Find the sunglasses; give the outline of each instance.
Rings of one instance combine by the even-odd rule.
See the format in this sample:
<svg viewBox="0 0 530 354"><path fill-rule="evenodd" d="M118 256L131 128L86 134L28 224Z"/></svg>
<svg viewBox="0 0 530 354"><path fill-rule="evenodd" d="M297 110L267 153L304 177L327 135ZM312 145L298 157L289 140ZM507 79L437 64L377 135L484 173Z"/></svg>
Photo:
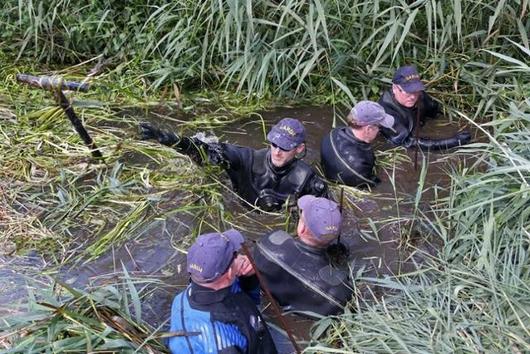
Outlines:
<svg viewBox="0 0 530 354"><path fill-rule="evenodd" d="M292 149L288 150L281 147L273 143L270 143L271 146L284 152L288 152L294 150Z"/></svg>

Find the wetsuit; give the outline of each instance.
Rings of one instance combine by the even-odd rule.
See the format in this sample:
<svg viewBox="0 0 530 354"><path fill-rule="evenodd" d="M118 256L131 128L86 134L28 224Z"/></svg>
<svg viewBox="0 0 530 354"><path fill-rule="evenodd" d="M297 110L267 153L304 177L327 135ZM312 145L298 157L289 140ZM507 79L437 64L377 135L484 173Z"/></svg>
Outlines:
<svg viewBox="0 0 530 354"><path fill-rule="evenodd" d="M423 124L427 118L435 118L439 111L439 105L427 93L423 93L419 100L419 105L417 104L411 108L406 107L398 103L395 99L391 91L387 90L378 101L384 108L386 112L394 117L395 122L393 127L394 131L387 128L381 127L381 133L391 142L395 145L407 147L408 148L416 146L425 150L440 150L447 149L465 144L470 141L470 136L469 132L461 132L450 138L442 139L433 139L420 137L416 138L413 133L416 128L417 115L418 105L421 110L419 116L420 124Z"/></svg>
<svg viewBox="0 0 530 354"><path fill-rule="evenodd" d="M267 327L254 302L240 287L237 280L232 286L224 289L214 290L192 283L174 298L171 311L171 321L170 332L180 332L182 336L174 336L169 339L169 348L173 354L200 354L204 353L225 354L245 353L252 354L258 353L273 354L277 352Z"/></svg>
<svg viewBox="0 0 530 354"><path fill-rule="evenodd" d="M330 261L325 249L312 247L294 239L284 231L277 231L264 237L258 241L254 250L254 258L257 267L263 276L269 289L279 304L289 310L300 312L307 311L322 315L336 314L342 311L347 302L351 298L352 292L347 269L338 269L330 265Z"/></svg>
<svg viewBox="0 0 530 354"><path fill-rule="evenodd" d="M377 178L373 175L375 161L375 157L371 145L356 138L353 133L351 127L343 127L334 129L324 137L321 143L321 163L325 176L329 179L344 184L356 187L376 184Z"/></svg>
<svg viewBox="0 0 530 354"><path fill-rule="evenodd" d="M298 159L294 159L280 168L275 167L271 162L270 149L262 149L258 150L226 143L206 143L197 138L180 137L173 133L158 130L150 135L143 134L143 138L157 138L160 143L173 147L179 151L190 156L200 164L209 161L214 164L222 166L227 172L235 191L246 201L251 205L255 205L266 211L280 210L288 199L293 202L301 196L308 194L320 197L327 196L327 185L306 162ZM151 130L157 129L150 127Z"/></svg>

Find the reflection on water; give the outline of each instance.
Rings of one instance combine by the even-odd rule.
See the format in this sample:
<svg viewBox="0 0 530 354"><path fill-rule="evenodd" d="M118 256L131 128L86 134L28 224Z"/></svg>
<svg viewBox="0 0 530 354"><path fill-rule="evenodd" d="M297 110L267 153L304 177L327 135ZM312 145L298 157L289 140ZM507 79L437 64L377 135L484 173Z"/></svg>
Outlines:
<svg viewBox="0 0 530 354"><path fill-rule="evenodd" d="M345 223L342 240L350 249L354 271L363 268L365 276L379 276L393 274L413 269L415 263L421 261L421 251L432 253L436 246L422 237L420 230L412 221L415 217L415 202L423 161L428 169L419 206L423 212L428 213L431 200L448 194L446 189L450 182L446 172L454 158L440 153L418 154L418 169L414 170L415 151L408 151L410 161L398 164L395 170L380 171L381 184L368 193L350 193L351 189L346 188L344 204ZM186 213L175 213L168 217L161 214L136 237L119 247L114 248L99 259L83 264L69 264L58 270L58 276L67 282L81 288L118 280L123 273L123 266L134 279L146 278L159 280L144 299L143 317L156 327L162 324L168 319L173 296L189 281L185 269L185 251L189 245L182 240L189 240L195 226L193 216ZM216 131L221 140L256 148L265 147L265 131L280 119L286 117L302 119L307 129L307 162L318 165L320 140L332 127L333 109L326 107L280 109L262 114L266 126L265 130L260 120L255 119L232 124ZM253 240L277 228L294 230L294 224L288 225L284 215L268 215L251 212L241 206L236 196L228 190L224 193L225 211L231 211L230 225L243 226L243 233ZM20 259L10 261L3 260L0 276L7 291L0 292L0 303L10 303L24 293L24 278L14 272L13 264L18 268L26 264ZM448 137L457 130L456 126L441 125L445 120L427 122L420 135L432 137ZM304 337L308 327L308 321L299 322L295 319L292 323L300 336ZM167 128L172 127L178 130L175 121L160 122L161 117L138 118L149 119ZM47 268L44 262L33 259L25 266L38 269ZM377 142L378 149L388 149L387 145L381 140ZM340 187L334 187L333 191L338 200ZM131 158L129 163L142 163ZM166 209L171 210L171 202Z"/></svg>

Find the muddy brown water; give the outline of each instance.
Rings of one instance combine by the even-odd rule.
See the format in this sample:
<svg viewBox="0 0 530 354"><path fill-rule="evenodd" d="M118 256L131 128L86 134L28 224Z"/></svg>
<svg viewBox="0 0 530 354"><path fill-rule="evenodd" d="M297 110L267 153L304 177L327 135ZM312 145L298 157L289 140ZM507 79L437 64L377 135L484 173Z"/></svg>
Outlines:
<svg viewBox="0 0 530 354"><path fill-rule="evenodd" d="M345 223L342 239L348 246L355 269L363 268L365 277L378 277L413 270L417 261L421 263L421 252L433 253L436 248L437 240L429 240L419 235L418 242L408 239L414 250L404 245L403 232L409 230L414 212L414 204L422 162L424 157L428 168L420 205L423 212L429 212L430 203L434 198L446 195L450 181L447 172L454 163L466 163L444 153L429 153L424 155L420 152L418 156L418 170L414 169L413 162L398 163L393 184L390 177L392 170L378 172L382 182L370 192L359 195L346 190L344 207ZM186 213L177 213L165 218L157 218L136 237L95 260L72 267L62 267L56 275L68 283L83 288L97 284L118 282L125 268L134 279L158 279L159 283L151 286L143 300L142 317L155 327L167 325L172 299L189 281L185 271L185 251L189 245L189 241L182 241L191 234L194 227L194 216ZM308 107L304 108L285 108L262 113L263 121L255 117L232 124L214 131L220 140L255 148L265 147L264 123L267 129L284 116L301 119L307 130L307 154L304 159L309 163L318 165L320 159L319 150L321 137L331 130L333 122L333 110L327 107ZM30 278L46 270L49 265L37 255L26 257L0 257L0 279L4 285L0 291L0 304L13 306L2 306L4 313L15 307L17 303L25 301L26 276ZM225 192L225 209L232 211L235 225L245 224L244 234L254 240L276 228L285 228L285 218L250 212L241 206L231 192ZM454 124L448 124L444 117L426 123L421 132L421 136L444 137L452 135L459 128ZM290 322L299 337L307 338L311 321L291 316ZM160 117L138 117L138 119L156 121L166 127L179 128L171 121L160 121ZM376 144L377 149L389 149L388 145L380 137ZM411 161L415 159L415 151L407 151ZM332 187L338 200L340 187ZM130 163L140 163L131 159Z"/></svg>

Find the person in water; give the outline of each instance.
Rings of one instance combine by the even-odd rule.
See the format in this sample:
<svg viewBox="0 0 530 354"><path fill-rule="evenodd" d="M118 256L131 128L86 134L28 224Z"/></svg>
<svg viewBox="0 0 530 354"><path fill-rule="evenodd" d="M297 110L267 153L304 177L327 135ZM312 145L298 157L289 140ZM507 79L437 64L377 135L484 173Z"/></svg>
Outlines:
<svg viewBox="0 0 530 354"><path fill-rule="evenodd" d="M325 196L328 192L327 185L308 164L297 157L305 153L305 129L301 122L292 118L284 118L274 125L267 135L267 139L271 146L267 148L257 150L227 143L207 143L195 137L181 137L174 133L161 130L148 123L140 123L140 129L141 139L156 139L162 144L173 147L179 151L190 156L201 164L206 159L211 163L222 166L226 171L236 192L247 202L266 211L280 210L289 201L294 201L299 197L305 195Z"/></svg>
<svg viewBox="0 0 530 354"><path fill-rule="evenodd" d="M339 206L335 202L325 198L307 195L300 198L297 203L300 210L300 215L297 227L298 240L283 231L276 231L263 237L257 242L253 252L253 257L256 265L272 295L285 310L299 312L308 315L312 313L326 316L336 314L342 311L352 295L352 287L349 283L349 270L346 265L342 268L333 265L327 250L336 240L340 233L342 218ZM252 274L251 266L246 275Z"/></svg>
<svg viewBox="0 0 530 354"><path fill-rule="evenodd" d="M348 126L336 128L324 137L321 143L321 165L327 179L354 187L374 186L379 180L374 173L375 157L371 144L376 138L381 127L391 129L394 124L394 118L385 112L384 108L374 101L359 101L351 110L347 117Z"/></svg>
<svg viewBox="0 0 530 354"><path fill-rule="evenodd" d="M239 283L238 275L242 272L240 268L244 266L237 253L244 241L243 236L237 230L231 229L221 233L211 233L200 235L187 252L187 270L191 277L191 282L184 291L176 295L173 301L171 311L170 332L178 334L169 338L169 348L173 354L198 353L224 353L273 354L277 352L268 328L257 308L255 301L243 291Z"/></svg>
<svg viewBox="0 0 530 354"><path fill-rule="evenodd" d="M391 88L383 93L378 102L383 106L386 112L394 117L394 122L393 129L386 128L382 128L381 131L385 138L395 145L407 147L417 147L424 150L440 150L447 149L463 145L469 143L472 138L468 130L461 131L452 137L443 139L434 139L422 137L415 138L414 130L420 128L416 125L423 125L428 118L435 118L439 112L439 104L429 95L425 92L425 87L420 78L419 74L414 66L404 66L397 69L394 75Z"/></svg>

